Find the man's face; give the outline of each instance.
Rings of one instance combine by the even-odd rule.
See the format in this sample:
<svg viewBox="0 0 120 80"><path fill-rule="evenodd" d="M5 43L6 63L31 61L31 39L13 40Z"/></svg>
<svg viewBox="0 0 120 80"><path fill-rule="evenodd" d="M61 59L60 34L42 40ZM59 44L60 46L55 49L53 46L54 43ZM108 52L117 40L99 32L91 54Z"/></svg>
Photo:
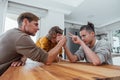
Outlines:
<svg viewBox="0 0 120 80"><path fill-rule="evenodd" d="M82 40L83 40L86 45L91 44L94 38L94 32L89 32L85 30L81 30L83 31L80 31L80 36Z"/></svg>
<svg viewBox="0 0 120 80"><path fill-rule="evenodd" d="M38 21L33 21L29 22L29 20L25 27L25 32L30 35L34 36L39 29L38 25Z"/></svg>

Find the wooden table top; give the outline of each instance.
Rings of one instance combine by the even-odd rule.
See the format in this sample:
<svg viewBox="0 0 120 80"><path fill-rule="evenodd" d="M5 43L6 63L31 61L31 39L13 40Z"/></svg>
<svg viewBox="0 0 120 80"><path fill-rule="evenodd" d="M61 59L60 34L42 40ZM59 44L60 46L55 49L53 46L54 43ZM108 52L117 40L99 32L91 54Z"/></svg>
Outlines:
<svg viewBox="0 0 120 80"><path fill-rule="evenodd" d="M54 63L51 65L43 65L41 66L37 63L28 63L24 66L16 67L9 67L9 68L0 78L0 80L120 80L120 66L109 65L93 66L92 64L81 62L75 63L65 62L67 61L63 62Z"/></svg>

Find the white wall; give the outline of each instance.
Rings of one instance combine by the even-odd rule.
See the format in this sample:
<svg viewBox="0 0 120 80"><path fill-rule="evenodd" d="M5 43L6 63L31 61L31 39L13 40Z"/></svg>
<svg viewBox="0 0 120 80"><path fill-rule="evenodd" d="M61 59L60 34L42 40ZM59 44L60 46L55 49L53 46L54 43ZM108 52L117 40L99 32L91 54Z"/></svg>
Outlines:
<svg viewBox="0 0 120 80"><path fill-rule="evenodd" d="M39 36L45 36L48 32L49 29L54 26L58 26L62 29L64 29L64 14L62 13L51 10L49 10L47 15L45 16L47 17L41 18L40 32Z"/></svg>

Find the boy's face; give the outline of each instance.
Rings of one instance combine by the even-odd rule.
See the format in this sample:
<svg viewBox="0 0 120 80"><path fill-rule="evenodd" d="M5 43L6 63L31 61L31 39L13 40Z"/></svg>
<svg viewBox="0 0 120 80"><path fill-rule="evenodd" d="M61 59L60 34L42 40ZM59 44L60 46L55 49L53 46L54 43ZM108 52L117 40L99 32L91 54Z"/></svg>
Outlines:
<svg viewBox="0 0 120 80"><path fill-rule="evenodd" d="M90 32L86 30L82 30L81 32L80 30L80 36L82 40L83 40L86 45L91 44L95 36L93 35L95 35L94 32Z"/></svg>

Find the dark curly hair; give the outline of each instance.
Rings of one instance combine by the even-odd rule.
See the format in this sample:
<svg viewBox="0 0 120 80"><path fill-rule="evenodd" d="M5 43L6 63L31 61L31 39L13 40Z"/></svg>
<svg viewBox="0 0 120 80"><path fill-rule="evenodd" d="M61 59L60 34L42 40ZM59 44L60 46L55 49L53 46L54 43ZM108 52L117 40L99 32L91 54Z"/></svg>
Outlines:
<svg viewBox="0 0 120 80"><path fill-rule="evenodd" d="M53 36L51 35L56 35L57 33L62 34L63 34L63 30L60 28L58 27L60 26L55 26L53 27L49 30L47 37L48 36L50 38Z"/></svg>

